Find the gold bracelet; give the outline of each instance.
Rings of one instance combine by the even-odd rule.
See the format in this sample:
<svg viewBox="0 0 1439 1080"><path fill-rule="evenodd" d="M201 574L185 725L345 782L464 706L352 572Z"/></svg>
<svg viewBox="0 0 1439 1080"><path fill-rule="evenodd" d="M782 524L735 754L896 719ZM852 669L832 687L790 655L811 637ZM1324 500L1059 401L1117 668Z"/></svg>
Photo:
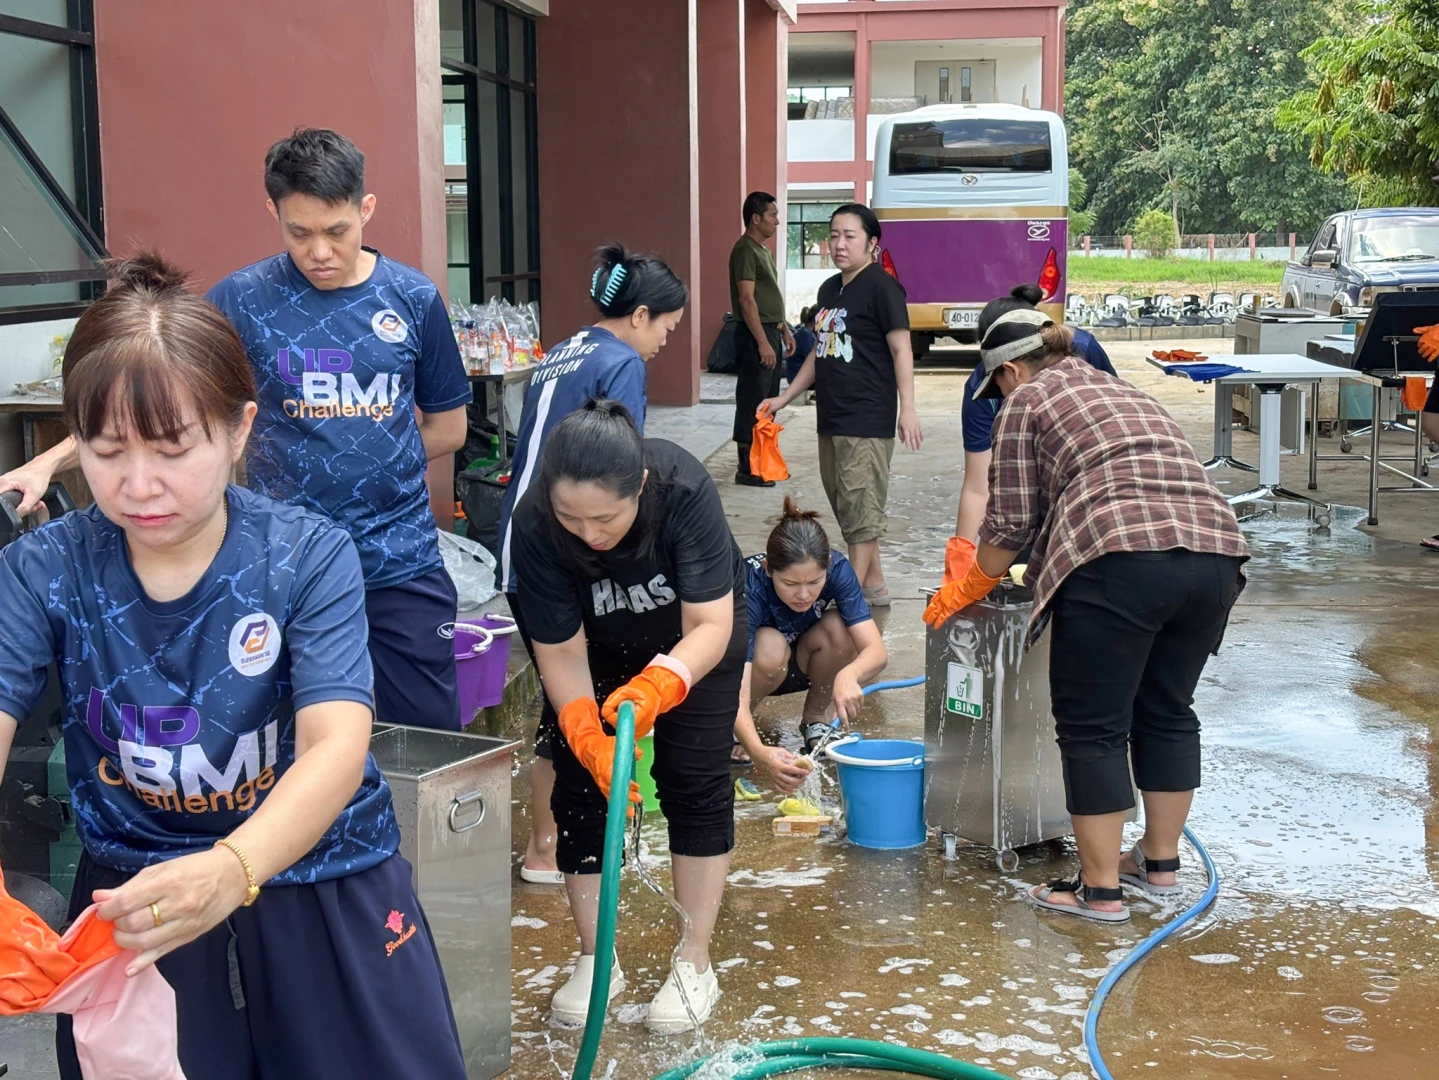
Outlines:
<svg viewBox="0 0 1439 1080"><path fill-rule="evenodd" d="M248 859L235 843L226 837L216 842L216 846L222 846L228 849L239 859L247 880L247 896L241 906L247 907L253 905L260 893L260 887L257 883Z"/></svg>

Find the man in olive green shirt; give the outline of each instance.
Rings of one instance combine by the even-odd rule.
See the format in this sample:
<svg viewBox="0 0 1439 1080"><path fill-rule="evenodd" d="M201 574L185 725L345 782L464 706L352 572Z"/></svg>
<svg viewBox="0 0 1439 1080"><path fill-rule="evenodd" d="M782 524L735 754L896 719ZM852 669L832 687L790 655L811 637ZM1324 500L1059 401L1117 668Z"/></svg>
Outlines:
<svg viewBox="0 0 1439 1080"><path fill-rule="evenodd" d="M784 299L779 287L774 256L767 245L779 228L778 208L774 196L760 191L747 195L742 210L746 229L731 251L729 266L731 310L743 324L736 328L735 349L738 376L733 437L737 445L739 465L734 482L750 486L773 486L773 481L763 481L751 472L749 459L756 409L764 399L779 395L782 369L779 358L793 352L795 343L785 317Z"/></svg>

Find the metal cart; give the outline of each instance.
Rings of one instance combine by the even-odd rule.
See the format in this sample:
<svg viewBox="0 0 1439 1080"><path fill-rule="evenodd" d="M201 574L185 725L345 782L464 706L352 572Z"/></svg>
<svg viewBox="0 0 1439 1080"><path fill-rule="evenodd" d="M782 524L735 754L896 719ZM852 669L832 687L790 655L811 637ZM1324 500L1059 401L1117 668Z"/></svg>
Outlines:
<svg viewBox="0 0 1439 1080"><path fill-rule="evenodd" d="M927 767L925 805L926 824L940 830L947 857L954 857L959 837L993 847L998 868L1008 873L1018 868L1018 849L1072 834L1050 708L1047 635L1026 652L1023 647L1033 603L1032 591L1004 580L987 599L952 616L940 629L926 629L925 749Z"/></svg>

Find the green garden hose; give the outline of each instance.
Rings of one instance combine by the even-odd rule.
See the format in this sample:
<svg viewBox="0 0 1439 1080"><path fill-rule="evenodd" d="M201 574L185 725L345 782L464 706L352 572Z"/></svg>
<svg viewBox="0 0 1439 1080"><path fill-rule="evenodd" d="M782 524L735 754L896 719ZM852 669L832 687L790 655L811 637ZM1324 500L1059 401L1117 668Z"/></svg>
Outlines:
<svg viewBox="0 0 1439 1080"><path fill-rule="evenodd" d="M734 1080L755 1080L818 1067L888 1071L947 1080L1005 1080L1001 1074L925 1051L882 1042L842 1038L813 1038L758 1043L669 1070L655 1080L687 1080L714 1060L728 1057L747 1062L736 1071L725 1073ZM585 1028L572 1080L591 1080L608 1006L628 804L628 793L634 765L634 711L631 702L620 704L603 852L593 979Z"/></svg>

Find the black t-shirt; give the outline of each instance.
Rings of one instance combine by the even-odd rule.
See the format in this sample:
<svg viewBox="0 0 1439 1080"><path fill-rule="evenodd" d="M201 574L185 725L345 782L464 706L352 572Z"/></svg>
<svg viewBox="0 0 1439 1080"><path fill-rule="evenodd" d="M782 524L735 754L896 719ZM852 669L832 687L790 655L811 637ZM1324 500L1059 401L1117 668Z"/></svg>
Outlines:
<svg viewBox="0 0 1439 1080"><path fill-rule="evenodd" d="M744 573L740 550L732 537L715 483L704 466L685 450L666 440L646 439L645 444L649 477L642 499L661 498L661 532L647 557L633 530L612 551L592 552L567 534L558 538L548 510L541 502L540 485L533 485L521 498L511 521L511 550L519 586L519 602L528 634L540 644L559 644L571 639L583 625L598 695L638 674L656 653L668 653L683 636L680 601L703 604L733 592L738 611L744 611ZM597 561L601 572L583 567L582 558Z"/></svg>
<svg viewBox="0 0 1439 1080"><path fill-rule="evenodd" d="M898 408L896 374L886 335L894 330L909 328L906 295L902 285L875 263L870 265L845 286L839 274L825 281L818 291L819 312L816 317L816 365L817 427L819 434L877 438L895 437Z"/></svg>

